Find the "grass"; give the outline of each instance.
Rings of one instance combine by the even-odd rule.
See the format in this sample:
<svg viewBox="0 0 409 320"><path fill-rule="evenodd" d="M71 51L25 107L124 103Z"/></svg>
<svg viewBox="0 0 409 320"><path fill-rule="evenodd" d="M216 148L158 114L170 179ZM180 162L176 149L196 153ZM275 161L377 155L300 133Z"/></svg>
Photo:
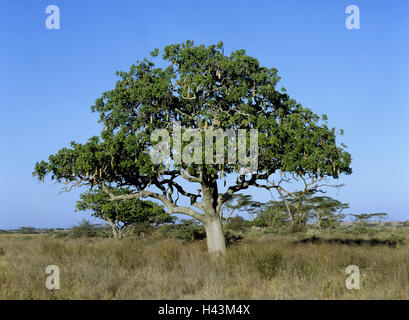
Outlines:
<svg viewBox="0 0 409 320"><path fill-rule="evenodd" d="M29 237L2 235L0 239L0 299L409 299L409 247L404 246L394 247L379 245L351 245L335 242L305 242L290 236L272 236L268 235L248 237L230 246L225 260L216 264L208 258L205 241L184 242L172 239L126 239L119 241L97 238L61 239L46 235ZM358 265L361 275L361 290L348 290L345 285L346 277L345 268L350 264ZM57 265L60 269L60 290L50 291L45 288L46 273L45 268L49 265Z"/></svg>

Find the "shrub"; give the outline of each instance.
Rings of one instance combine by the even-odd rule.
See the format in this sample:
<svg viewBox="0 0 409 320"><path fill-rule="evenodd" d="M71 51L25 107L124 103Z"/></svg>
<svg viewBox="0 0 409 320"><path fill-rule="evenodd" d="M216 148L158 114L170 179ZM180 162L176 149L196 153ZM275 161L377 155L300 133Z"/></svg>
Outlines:
<svg viewBox="0 0 409 320"><path fill-rule="evenodd" d="M278 249L274 249L270 251L260 251L256 253L255 260L255 264L256 268L260 273L264 277L269 279L274 277L277 275L278 271L282 264L283 260L283 255Z"/></svg>
<svg viewBox="0 0 409 320"><path fill-rule="evenodd" d="M33 227L22 227L19 229L19 233L24 234L37 234L40 232Z"/></svg>
<svg viewBox="0 0 409 320"><path fill-rule="evenodd" d="M140 237L150 236L154 233L155 229L150 223L146 221L147 222L136 223L131 225L126 228L125 232L127 235L142 236Z"/></svg>
<svg viewBox="0 0 409 320"><path fill-rule="evenodd" d="M77 226L73 226L70 231L70 235L74 238L89 237L96 237L98 234L98 226L97 224L93 224L84 218L81 223Z"/></svg>
<svg viewBox="0 0 409 320"><path fill-rule="evenodd" d="M293 222L295 223L291 223L281 229L280 232L282 234L292 234L305 232L307 231L307 227L305 223L299 223Z"/></svg>
<svg viewBox="0 0 409 320"><path fill-rule="evenodd" d="M4 248L0 247L0 256L4 256L6 254Z"/></svg>
<svg viewBox="0 0 409 320"><path fill-rule="evenodd" d="M163 235L168 238L178 239L186 241L201 240L205 238L206 234L204 226L195 221L191 220L181 220L179 224L166 225L162 226L160 230Z"/></svg>
<svg viewBox="0 0 409 320"><path fill-rule="evenodd" d="M238 232L245 232L249 227L251 223L251 222L244 219L243 217L239 216L234 216L229 219L226 226L226 230L230 230Z"/></svg>
<svg viewBox="0 0 409 320"><path fill-rule="evenodd" d="M226 244L228 245L243 239L243 234L240 232L230 230L226 230L225 235Z"/></svg>
<svg viewBox="0 0 409 320"><path fill-rule="evenodd" d="M55 235L55 237L59 239L64 238L70 235L69 234L68 232L57 232Z"/></svg>

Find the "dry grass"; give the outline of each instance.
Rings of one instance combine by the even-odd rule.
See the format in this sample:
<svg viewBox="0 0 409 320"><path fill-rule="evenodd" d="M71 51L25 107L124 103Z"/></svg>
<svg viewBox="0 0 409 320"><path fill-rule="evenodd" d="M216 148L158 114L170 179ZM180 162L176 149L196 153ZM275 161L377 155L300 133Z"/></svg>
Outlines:
<svg viewBox="0 0 409 320"><path fill-rule="evenodd" d="M56 239L52 237L2 236L0 242L0 299L409 299L409 247L392 248L384 246L351 246L339 244L311 243L297 243L288 238L268 237L248 239L229 248L225 261L217 264L208 259L205 242L184 243L174 240L138 240L126 239L119 241L96 239ZM45 288L45 267L52 264L59 266L61 274L61 289L51 292ZM345 268L352 264L359 266L361 271L361 290L347 290L345 284Z"/></svg>

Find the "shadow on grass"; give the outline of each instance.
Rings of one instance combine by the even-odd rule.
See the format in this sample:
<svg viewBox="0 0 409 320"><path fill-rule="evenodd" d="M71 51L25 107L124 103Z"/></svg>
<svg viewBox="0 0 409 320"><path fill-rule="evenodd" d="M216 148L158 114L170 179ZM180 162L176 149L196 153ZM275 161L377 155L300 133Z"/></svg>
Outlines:
<svg viewBox="0 0 409 320"><path fill-rule="evenodd" d="M403 240L397 239L387 239L383 240L374 238L373 239L347 238L329 238L329 239L312 236L313 237L302 239L297 242L303 243L324 244L341 244L361 246L367 245L372 246L388 246L394 248L403 243Z"/></svg>

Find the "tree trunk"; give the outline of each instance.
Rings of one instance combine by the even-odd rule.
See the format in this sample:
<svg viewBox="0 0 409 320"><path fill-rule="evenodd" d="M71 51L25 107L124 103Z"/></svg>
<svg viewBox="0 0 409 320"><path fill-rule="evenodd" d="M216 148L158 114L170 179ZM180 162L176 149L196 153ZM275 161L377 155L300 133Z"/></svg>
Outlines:
<svg viewBox="0 0 409 320"><path fill-rule="evenodd" d="M204 224L206 232L207 240L208 251L210 255L215 256L223 256L226 252L226 246L225 237L220 219L216 218L208 219Z"/></svg>
<svg viewBox="0 0 409 320"><path fill-rule="evenodd" d="M291 223L293 223L294 219L294 217L291 211L291 209L286 198L285 198L283 194L279 188L276 189L279 194L281 198L284 202L285 206L287 210L287 212L289 216Z"/></svg>
<svg viewBox="0 0 409 320"><path fill-rule="evenodd" d="M116 240L120 240L121 238L121 231L118 232L118 231L115 224L112 220L107 218L106 220L110 225L112 229L113 237Z"/></svg>
<svg viewBox="0 0 409 320"><path fill-rule="evenodd" d="M222 223L218 214L217 209L218 190L216 181L211 179L210 180L204 179L202 183L203 201L203 205L205 216L203 223L206 231L208 251L211 257L215 257L224 256L226 252L226 243Z"/></svg>

